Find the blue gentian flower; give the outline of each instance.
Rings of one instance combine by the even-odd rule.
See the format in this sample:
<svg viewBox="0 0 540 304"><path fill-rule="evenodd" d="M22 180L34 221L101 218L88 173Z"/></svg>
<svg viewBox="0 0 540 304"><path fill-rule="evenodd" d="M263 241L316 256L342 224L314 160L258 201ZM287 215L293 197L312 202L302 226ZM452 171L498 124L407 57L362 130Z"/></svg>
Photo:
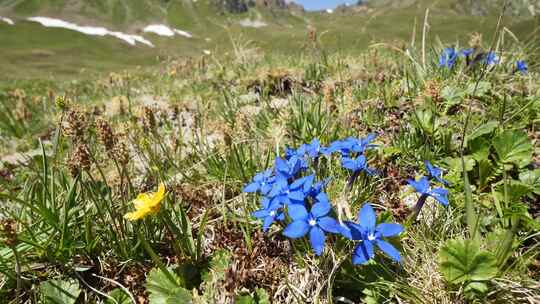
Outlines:
<svg viewBox="0 0 540 304"><path fill-rule="evenodd" d="M314 180L314 175L303 177L296 180L293 183L289 184L284 179L280 178L275 183L273 188L268 195L272 200L280 203L285 205L290 204L303 204L307 195L308 195L311 190L312 185Z"/></svg>
<svg viewBox="0 0 540 304"><path fill-rule="evenodd" d="M277 157L275 161L275 169L278 177L286 179L294 178L298 173L304 169L307 165L303 159L297 156L293 156L287 160Z"/></svg>
<svg viewBox="0 0 540 304"><path fill-rule="evenodd" d="M281 210L282 206L279 202L273 201L267 198L263 198L261 204L263 208L252 213L253 217L263 220L263 231L266 232L272 224L277 220L283 221L285 217L283 211Z"/></svg>
<svg viewBox="0 0 540 304"><path fill-rule="evenodd" d="M522 73L522 74L526 74L528 72L528 68L527 63L523 60L517 60L516 63L516 71L518 71Z"/></svg>
<svg viewBox="0 0 540 304"><path fill-rule="evenodd" d="M439 58L439 66L442 67L452 68L456 61L459 55L453 47L448 47L450 48L445 48Z"/></svg>
<svg viewBox="0 0 540 304"><path fill-rule="evenodd" d="M408 184L415 189L415 191L421 194L419 201L423 200L425 202L426 197L432 197L444 206L448 206L449 203L448 198L448 190L441 188L431 188L428 177L423 176L417 181L410 179L408 180Z"/></svg>
<svg viewBox="0 0 540 304"><path fill-rule="evenodd" d="M339 152L345 157L350 157L352 153L362 154L369 148L376 147L376 145L370 143L378 136L374 133L370 133L364 138L359 139L353 137L349 137L344 140L338 140L331 143L327 148L323 148L322 151L323 154L328 155L335 152Z"/></svg>
<svg viewBox="0 0 540 304"><path fill-rule="evenodd" d="M468 57L473 54L475 50L472 48L465 48L460 50L459 54L464 57Z"/></svg>
<svg viewBox="0 0 540 304"><path fill-rule="evenodd" d="M442 169L439 168L432 165L429 161L425 160L424 163L426 169L429 177L436 179L438 181L443 184L447 186L449 185L449 182L443 179L442 177L443 173Z"/></svg>
<svg viewBox="0 0 540 304"><path fill-rule="evenodd" d="M342 152L342 148L343 142L342 140L337 140L333 142L327 147L323 147L321 150L321 153L326 156L328 156L333 153L338 152Z"/></svg>
<svg viewBox="0 0 540 304"><path fill-rule="evenodd" d="M500 59L498 55L493 51L489 51L486 56L485 59L485 63L488 65L495 65L499 63L500 61Z"/></svg>
<svg viewBox="0 0 540 304"><path fill-rule="evenodd" d="M313 184L309 192L308 191L308 196L315 198L320 194L329 183L330 182L330 178L328 178L322 181L318 181L317 183Z"/></svg>
<svg viewBox="0 0 540 304"><path fill-rule="evenodd" d="M352 260L354 265L365 264L374 257L374 248L377 247L395 261L400 263L401 257L399 251L389 243L384 240L383 237L390 237L398 235L404 230L403 226L395 223L382 223L376 226L376 215L372 207L368 202L360 210L358 216L358 223L350 222L346 222L346 226L340 226L342 227L341 231L344 236L352 240L358 240L360 241L354 250Z"/></svg>
<svg viewBox="0 0 540 304"><path fill-rule="evenodd" d="M354 173L358 173L363 171L367 173L366 174L370 175L374 175L376 171L372 169L367 166L367 161L365 156L364 155L360 155L354 159L346 157L342 157L342 166L347 169L351 170Z"/></svg>
<svg viewBox="0 0 540 304"><path fill-rule="evenodd" d="M312 140L310 144L306 145L305 146L306 153L312 158L316 158L320 155L321 151L323 148L321 145L319 140L315 138L315 139Z"/></svg>
<svg viewBox="0 0 540 304"><path fill-rule="evenodd" d="M250 193L260 191L261 194L265 195L269 193L272 188L273 184L275 181L275 176L273 176L273 169L269 169L255 175L251 183L248 184L244 187L243 192Z"/></svg>
<svg viewBox="0 0 540 304"><path fill-rule="evenodd" d="M326 194L320 193L317 197L317 203L314 204L309 213L303 205L288 205L288 213L292 220L292 222L283 230L283 234L288 237L293 239L300 238L308 234L311 246L316 255L321 255L324 249L325 239L325 232L335 233L339 233L338 222L333 218L328 216L331 210Z"/></svg>

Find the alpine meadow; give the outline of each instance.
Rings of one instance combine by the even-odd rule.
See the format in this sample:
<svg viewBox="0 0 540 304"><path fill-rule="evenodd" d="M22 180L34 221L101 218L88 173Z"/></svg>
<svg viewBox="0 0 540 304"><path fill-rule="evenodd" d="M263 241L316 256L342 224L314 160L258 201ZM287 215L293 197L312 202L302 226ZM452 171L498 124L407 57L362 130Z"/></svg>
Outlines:
<svg viewBox="0 0 540 304"><path fill-rule="evenodd" d="M361 304L473 304L540 303L540 0L362 0L336 6L336 1L317 1L327 7L319 11L307 10L296 0L0 0L0 304Z"/></svg>

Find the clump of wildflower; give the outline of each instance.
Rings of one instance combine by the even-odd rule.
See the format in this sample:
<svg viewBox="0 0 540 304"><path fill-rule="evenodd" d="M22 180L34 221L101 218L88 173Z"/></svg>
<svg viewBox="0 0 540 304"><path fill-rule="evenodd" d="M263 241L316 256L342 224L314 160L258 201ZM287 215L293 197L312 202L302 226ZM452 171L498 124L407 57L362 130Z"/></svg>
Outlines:
<svg viewBox="0 0 540 304"><path fill-rule="evenodd" d="M139 194L133 202L135 208L135 212L129 212L123 217L131 221L135 221L143 218L149 215L156 214L160 209L161 202L165 196L166 189L164 183L160 183L159 187L157 192L143 193Z"/></svg>
<svg viewBox="0 0 540 304"><path fill-rule="evenodd" d="M517 60L516 63L515 71L523 74L527 74L528 72L528 68L527 63L523 60Z"/></svg>
<svg viewBox="0 0 540 304"><path fill-rule="evenodd" d="M399 251L389 243L382 238L385 237L391 237L399 235L404 229L402 225L391 223L386 223L376 224L376 215L371 205L367 202L360 210L358 216L358 223L348 222L341 229L343 235L349 239L359 241L354 250L352 260L354 265L361 264L365 264L374 257L374 248L377 247L392 259L397 262L401 262L401 257Z"/></svg>
<svg viewBox="0 0 540 304"><path fill-rule="evenodd" d="M259 173L254 176L253 180L244 187L244 192L251 193L258 193L262 195L261 208L251 214L255 217L263 221L263 230L267 231L273 223L288 220L282 234L290 238L295 239L308 236L312 250L317 255L321 255L324 251L327 233L342 234L343 225L332 216L333 210L328 196L324 191L329 179L317 181L317 166L321 157L329 157L336 152L341 158L342 167L352 172L348 185L349 190L356 177L362 172L372 176L376 171L367 166L367 160L364 154L366 150L375 146L372 142L375 138L376 134L370 134L366 137L360 139L351 137L333 142L327 147L323 146L318 139L314 139L308 144L303 144L298 149L287 148L284 158L276 157L274 167ZM391 251L381 239L380 246ZM384 231L384 236L390 236L390 232ZM383 225L376 229L383 229L387 226ZM349 231L358 227L348 228ZM375 228L371 229L376 234Z"/></svg>
<svg viewBox="0 0 540 304"><path fill-rule="evenodd" d="M428 197L431 197L441 204L446 207L449 203L448 198L448 190L441 187L433 187L431 184L430 179L440 182L444 185L450 184L442 178L442 169L439 168L432 165L429 161L425 161L425 164L428 175L428 177L422 176L417 180L409 179L408 183L414 190L420 194L420 196L414 208L413 219L416 219L426 201Z"/></svg>
<svg viewBox="0 0 540 304"><path fill-rule="evenodd" d="M492 66L497 64L500 63L500 57L493 51L489 51L485 56L484 62L489 66Z"/></svg>
<svg viewBox="0 0 540 304"><path fill-rule="evenodd" d="M452 47L447 47L449 48L445 48L439 58L439 66L449 68L449 69L453 67L458 58L459 53Z"/></svg>

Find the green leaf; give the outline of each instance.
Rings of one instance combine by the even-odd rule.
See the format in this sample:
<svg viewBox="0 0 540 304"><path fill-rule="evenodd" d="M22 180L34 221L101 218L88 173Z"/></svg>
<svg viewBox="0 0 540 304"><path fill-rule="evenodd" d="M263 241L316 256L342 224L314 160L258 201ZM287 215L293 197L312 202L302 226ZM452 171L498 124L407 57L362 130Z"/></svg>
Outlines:
<svg viewBox="0 0 540 304"><path fill-rule="evenodd" d="M520 181L532 187L532 190L535 194L540 195L540 169L535 169L537 170L523 172L519 174L519 177Z"/></svg>
<svg viewBox="0 0 540 304"><path fill-rule="evenodd" d="M481 161L488 160L491 144L489 140L483 137L478 137L473 140L470 140L468 146L469 144L469 150L472 158L476 160L477 161Z"/></svg>
<svg viewBox="0 0 540 304"><path fill-rule="evenodd" d="M481 249L477 239L458 240L449 240L441 249L439 253L439 262L441 271L446 280L452 284L466 283L476 281L486 281L495 277L498 271L495 257L489 252Z"/></svg>
<svg viewBox="0 0 540 304"><path fill-rule="evenodd" d="M78 282L75 280L49 280L40 284L39 288L42 304L74 304L79 296L81 291Z"/></svg>
<svg viewBox="0 0 540 304"><path fill-rule="evenodd" d="M475 97L481 97L485 95L491 88L491 83L486 81L482 81L478 83L478 86L476 86L476 83L470 83L467 88L466 91L468 95Z"/></svg>
<svg viewBox="0 0 540 304"><path fill-rule="evenodd" d="M449 157L444 159L444 161L448 166L450 170L455 172L460 173L463 171L462 167L461 158L449 158ZM468 172L473 170L475 165L475 160L469 156L465 156L464 158L466 171Z"/></svg>
<svg viewBox="0 0 540 304"><path fill-rule="evenodd" d="M261 288L257 288L256 291L256 296L258 303L259 304L270 304L271 302L270 297L267 292L267 291Z"/></svg>
<svg viewBox="0 0 540 304"><path fill-rule="evenodd" d="M493 139L493 145L497 153L499 161L504 164L514 164L520 167L523 167L529 164L532 160L532 149L533 147L526 133L522 131L512 130L507 130L497 136Z"/></svg>
<svg viewBox="0 0 540 304"><path fill-rule="evenodd" d="M491 133L496 129L499 123L496 121L489 121L480 125L467 136L466 139L467 143L474 140L475 139Z"/></svg>
<svg viewBox="0 0 540 304"><path fill-rule="evenodd" d="M517 203L521 202L522 197L532 193L533 189L532 186L516 180L509 180L506 186L508 198L508 203ZM500 183L495 189L495 196L496 194L499 201L505 201L505 187L504 183Z"/></svg>
<svg viewBox="0 0 540 304"><path fill-rule="evenodd" d="M485 294L488 290L488 287L486 283L480 282L472 282L468 284L467 284L465 288L464 287L464 292L467 293Z"/></svg>
<svg viewBox="0 0 540 304"><path fill-rule="evenodd" d="M238 304L257 304L256 300L250 295L240 295L242 296L237 296L235 299L235 303Z"/></svg>
<svg viewBox="0 0 540 304"><path fill-rule="evenodd" d="M122 289L118 288L116 288L109 293L110 298L108 298L105 302L105 304L132 304L132 300L130 296L123 291Z"/></svg>
<svg viewBox="0 0 540 304"><path fill-rule="evenodd" d="M171 281L163 271L158 268L154 268L149 274L147 278L146 285L147 290L149 293L149 300L150 304L162 304L185 303L187 304L192 303L192 297L189 291L180 286L181 278L172 271L169 271L177 283L175 284Z"/></svg>
<svg viewBox="0 0 540 304"><path fill-rule="evenodd" d="M478 184L480 189L482 189L487 186L488 186L490 179L492 179L495 174L495 169L489 159L486 159L478 161Z"/></svg>

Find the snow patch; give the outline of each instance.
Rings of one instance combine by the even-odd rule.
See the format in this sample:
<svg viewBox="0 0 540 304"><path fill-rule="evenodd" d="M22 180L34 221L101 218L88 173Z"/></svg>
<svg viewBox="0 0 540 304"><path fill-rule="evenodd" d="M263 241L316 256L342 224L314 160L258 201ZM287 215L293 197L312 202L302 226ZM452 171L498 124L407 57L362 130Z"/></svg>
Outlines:
<svg viewBox="0 0 540 304"><path fill-rule="evenodd" d="M10 25L14 25L14 21L12 19L5 17L0 17L0 21L1 21Z"/></svg>
<svg viewBox="0 0 540 304"><path fill-rule="evenodd" d="M188 32L176 29L173 29L165 25L161 24L152 24L154 25L149 25L142 30L145 32L147 32L156 34L161 36L172 37L176 34L179 35L189 38L192 38L192 34Z"/></svg>
<svg viewBox="0 0 540 304"><path fill-rule="evenodd" d="M335 11L332 9L326 9L326 12L329 14L331 14Z"/></svg>
<svg viewBox="0 0 540 304"><path fill-rule="evenodd" d="M152 25L149 25L142 30L145 32L147 32L156 34L160 36L164 36L171 37L175 34L173 30L172 30L168 27L164 25L156 24Z"/></svg>
<svg viewBox="0 0 540 304"><path fill-rule="evenodd" d="M174 29L174 32L179 35L189 38L192 38L193 37L191 33L184 31L176 29Z"/></svg>
<svg viewBox="0 0 540 304"><path fill-rule="evenodd" d="M267 23L266 23L261 20L256 20L244 19L240 21L239 24L244 27L248 27L259 28L267 26Z"/></svg>
<svg viewBox="0 0 540 304"><path fill-rule="evenodd" d="M211 55L211 51L207 50L203 50L203 53L206 55Z"/></svg>
<svg viewBox="0 0 540 304"><path fill-rule="evenodd" d="M31 17L26 20L39 23L45 27L62 28L79 32L88 35L100 36L104 36L108 35L122 40L132 45L136 45L137 42L144 44L151 47L154 47L154 45L143 37L138 35L133 35L115 31L111 31L103 27L82 26L72 23L58 19L46 17Z"/></svg>

